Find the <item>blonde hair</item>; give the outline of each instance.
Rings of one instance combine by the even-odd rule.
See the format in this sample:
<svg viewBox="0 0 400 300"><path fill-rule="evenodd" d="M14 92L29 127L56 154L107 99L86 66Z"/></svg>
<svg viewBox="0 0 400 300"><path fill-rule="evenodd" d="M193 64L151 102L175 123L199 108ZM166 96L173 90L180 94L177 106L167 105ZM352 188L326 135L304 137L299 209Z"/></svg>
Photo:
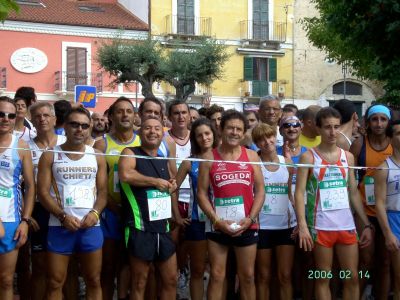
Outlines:
<svg viewBox="0 0 400 300"><path fill-rule="evenodd" d="M257 144L263 137L267 137L276 136L277 134L277 130L276 128L265 123L260 123L254 127L252 131L252 138L254 143Z"/></svg>

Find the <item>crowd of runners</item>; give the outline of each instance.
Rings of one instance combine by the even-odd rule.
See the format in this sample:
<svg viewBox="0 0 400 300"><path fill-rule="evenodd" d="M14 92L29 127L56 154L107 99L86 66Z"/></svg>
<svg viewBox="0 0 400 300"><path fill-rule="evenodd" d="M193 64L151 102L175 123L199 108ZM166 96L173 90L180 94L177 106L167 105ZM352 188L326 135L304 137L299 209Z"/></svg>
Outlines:
<svg viewBox="0 0 400 300"><path fill-rule="evenodd" d="M258 111L241 112L214 105L197 109L179 101L165 102L155 98L145 98L137 109L129 98L119 97L104 114L92 112L63 100L52 103L37 100L32 87L21 87L13 98L0 96L0 300L12 300L15 288L22 299L76 299L83 286L86 299L160 299L178 299L180 290L188 286L191 299L361 299L377 299L400 298L400 119L384 104L372 104L360 119L352 102L344 99L329 107L310 106L300 110L293 104L282 106L279 98L272 95L261 98ZM204 279L206 272L210 276L206 287Z"/></svg>

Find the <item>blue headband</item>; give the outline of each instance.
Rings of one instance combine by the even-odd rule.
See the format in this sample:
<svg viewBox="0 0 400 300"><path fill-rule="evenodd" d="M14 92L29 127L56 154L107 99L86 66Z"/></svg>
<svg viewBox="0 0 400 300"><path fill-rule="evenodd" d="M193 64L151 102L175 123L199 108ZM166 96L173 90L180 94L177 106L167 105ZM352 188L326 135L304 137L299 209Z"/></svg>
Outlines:
<svg viewBox="0 0 400 300"><path fill-rule="evenodd" d="M376 105L374 106L373 106L369 109L367 117L368 119L374 114L380 113L385 115L389 118L387 119L391 119L390 109L383 105Z"/></svg>

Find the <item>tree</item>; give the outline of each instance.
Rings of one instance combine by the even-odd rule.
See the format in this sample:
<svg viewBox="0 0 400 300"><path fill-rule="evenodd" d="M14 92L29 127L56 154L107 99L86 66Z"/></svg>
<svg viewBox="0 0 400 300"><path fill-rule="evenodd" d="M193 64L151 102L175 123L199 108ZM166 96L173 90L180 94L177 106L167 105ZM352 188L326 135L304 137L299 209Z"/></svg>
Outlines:
<svg viewBox="0 0 400 300"><path fill-rule="evenodd" d="M128 83L131 81L137 81L141 83L143 96L148 97L154 96L152 90L152 86L155 81L165 81L175 87L176 91L176 99L185 101L194 92L196 83L209 85L215 80L221 78L223 71L223 67L224 63L229 56L225 52L225 46L216 43L215 41L202 39L183 48L182 43L174 43L171 50L161 46L159 42L150 40L140 41L128 41L117 38L110 43L103 44L98 50L97 56L100 65L115 78L113 84L124 83Z"/></svg>
<svg viewBox="0 0 400 300"><path fill-rule="evenodd" d="M3 22L7 17L9 13L13 10L17 12L19 11L19 7L15 0L1 0L0 3L0 21Z"/></svg>
<svg viewBox="0 0 400 300"><path fill-rule="evenodd" d="M361 78L382 81L386 94L382 100L387 102L400 104L400 52L397 47L400 34L400 2L395 0L313 0L319 12L319 17L305 18L304 23L308 38L315 46L327 52L328 57L333 59L340 63L346 62L351 68L353 74Z"/></svg>

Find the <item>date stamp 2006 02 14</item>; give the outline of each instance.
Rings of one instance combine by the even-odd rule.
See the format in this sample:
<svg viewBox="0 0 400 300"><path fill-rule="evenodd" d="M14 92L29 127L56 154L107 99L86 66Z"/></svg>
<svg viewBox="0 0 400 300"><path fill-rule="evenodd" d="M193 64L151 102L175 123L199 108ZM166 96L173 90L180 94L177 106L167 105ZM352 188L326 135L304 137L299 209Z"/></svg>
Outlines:
<svg viewBox="0 0 400 300"><path fill-rule="evenodd" d="M350 279L351 279L353 273L349 270L339 270L336 272L334 272L330 270L308 270L308 274L307 277L309 280L324 279L332 279L333 277L338 278L343 280ZM359 270L358 273L358 277L361 279L369 279L370 277L368 270L362 271L364 270Z"/></svg>

